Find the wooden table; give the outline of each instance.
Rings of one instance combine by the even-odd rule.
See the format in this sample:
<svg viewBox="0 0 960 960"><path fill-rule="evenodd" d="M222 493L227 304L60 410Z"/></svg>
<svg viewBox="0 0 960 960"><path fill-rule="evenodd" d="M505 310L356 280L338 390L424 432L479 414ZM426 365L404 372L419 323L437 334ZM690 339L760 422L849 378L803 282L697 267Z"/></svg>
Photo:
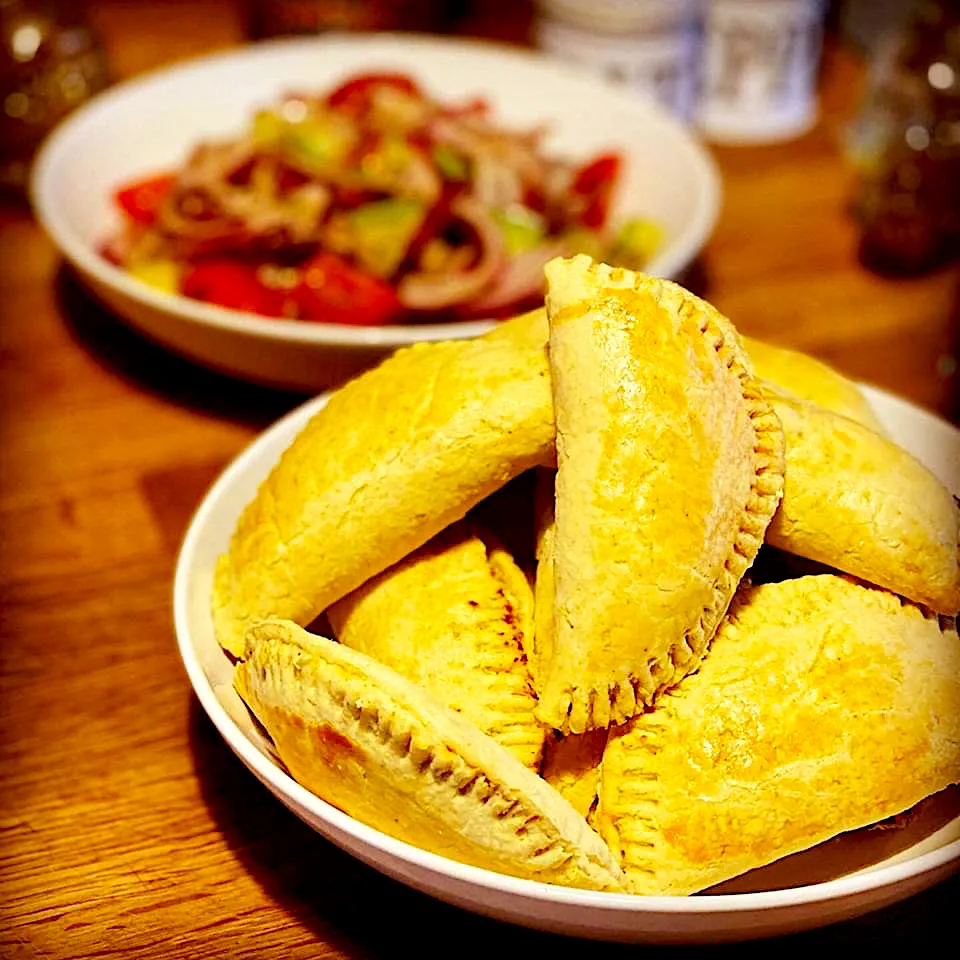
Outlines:
<svg viewBox="0 0 960 960"><path fill-rule="evenodd" d="M511 956L532 953L619 955L621 948L583 945L486 921L436 903L351 860L288 813L236 760L199 709L178 659L171 620L171 578L177 546L193 508L217 472L257 433L301 398L237 383L183 362L128 331L80 290L26 210L6 205L0 214L0 407L2 419L0 630L2 637L0 838L0 957L379 957L469 954ZM898 283L867 274L855 261L855 230L845 211L851 180L839 156L839 131L854 102L857 74L848 57L829 56L823 73L825 120L809 137L781 147L715 151L724 175L725 201L720 224L702 260L701 287L745 331L810 349L848 371L956 418L956 270ZM226 2L146 4L96 4L93 9L118 77L242 39L237 9ZM955 880L879 913L794 939L797 947L889 945L914 948L947 934L960 883ZM490 19L477 30L498 29Z"/></svg>

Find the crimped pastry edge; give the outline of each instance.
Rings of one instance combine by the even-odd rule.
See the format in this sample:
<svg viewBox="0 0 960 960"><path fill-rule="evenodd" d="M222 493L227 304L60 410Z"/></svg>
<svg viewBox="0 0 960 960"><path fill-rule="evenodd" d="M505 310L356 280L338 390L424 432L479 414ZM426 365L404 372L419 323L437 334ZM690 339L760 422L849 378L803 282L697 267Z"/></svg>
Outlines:
<svg viewBox="0 0 960 960"><path fill-rule="evenodd" d="M351 733L373 745L389 745L400 760L408 761L416 778L431 777L435 784L447 787L451 798L473 796L498 829L508 824L518 843L525 837L541 841L523 862L540 861L542 868L516 872L514 876L589 889L623 892L617 861L597 834L563 797L498 743L452 711L431 699L425 691L367 655L306 631L288 620L262 620L247 630L245 658L237 663L233 686L271 736L266 717L261 718L251 701L263 698L267 710L298 716L289 705L264 699L245 676L261 642L280 644L320 658L328 669L322 680ZM330 681L348 676L370 682L363 704L349 698L346 680L338 688ZM560 874L571 868L593 881L579 883ZM503 764L508 776L498 780L489 767ZM479 861L474 866L506 872ZM494 754L486 765L477 755ZM505 779L520 779L520 785L501 782Z"/></svg>
<svg viewBox="0 0 960 960"><path fill-rule="evenodd" d="M568 689L556 700L549 712L538 707L539 718L564 733L581 733L598 727L623 723L654 702L658 694L680 680L702 658L733 597L739 582L757 556L766 530L782 498L785 466L783 432L779 419L764 396L761 384L755 377L733 325L712 306L671 281L643 277L657 281L653 292L659 306L665 293L679 298L678 310L685 316L698 315L698 328L714 348L727 370L737 377L754 434L754 473L743 517L713 593L713 602L702 610L697 622L668 651L647 661L641 671L612 681L605 688L610 708L599 724L595 705L601 689ZM602 285L638 289L633 271L594 262L580 254L570 262L598 275ZM571 728L570 721L575 713L586 721Z"/></svg>
<svg viewBox="0 0 960 960"><path fill-rule="evenodd" d="M514 754L521 742L532 750L529 762L521 761L535 772L539 772L547 729L535 721L534 712L537 700L530 675L526 646L531 643L535 628L533 602L533 587L506 546L488 527L468 519L460 522L466 535L476 538L485 548L487 567L505 606L504 626L510 631L516 653L524 669L525 685L530 695L527 705L520 702L521 690L501 691L501 696L494 703L502 718L511 717L511 722L502 725L499 735L493 738ZM511 652L491 643L482 649L492 666L497 659L497 670L508 659L515 662ZM503 735L509 729L520 734L516 743L506 743ZM539 730L536 739L531 735L534 729Z"/></svg>
<svg viewBox="0 0 960 960"><path fill-rule="evenodd" d="M906 598L915 605L929 608L945 616L954 617L960 612L960 498L932 473L927 466L901 445L892 440L885 432L879 431L869 424L794 395L789 391L772 382L760 379L761 394L773 408L774 402L790 407L801 416L806 416L811 411L828 418L837 417L854 424L853 429L864 430L876 435L882 442L898 448L905 457L913 460L926 472L931 475L953 500L958 519L955 558L955 569L952 583L935 596L933 592ZM786 552L836 568L839 573L896 594L904 587L904 583L895 584L892 578L879 577L877 583L865 575L859 576L837 564L837 558L827 552L807 551L818 556L796 553L785 543L773 538L775 528L771 533L771 545Z"/></svg>
<svg viewBox="0 0 960 960"><path fill-rule="evenodd" d="M473 670L483 673L495 672L504 682L492 683L486 692L485 708L497 718L498 724L482 723L474 718L476 725L512 753L534 772L539 771L547 729L535 720L536 693L529 675L526 648L531 642L534 630L532 585L502 541L486 526L468 517L452 524L392 567L374 577L354 593L365 591L370 587L376 592L378 584L400 568L409 568L419 563L424 550L446 552L473 540L483 549L483 563L488 571L492 588L502 605L502 633L475 632L478 642L470 645ZM327 611L333 632L342 646L371 655L363 646L348 639L343 629L345 621L336 610L342 600ZM449 698L435 690L430 692L437 702L451 707ZM396 670L411 682L418 682L417 678L401 670ZM391 628L387 626L380 634L382 639ZM397 669L386 659L385 665L392 669Z"/></svg>
<svg viewBox="0 0 960 960"><path fill-rule="evenodd" d="M647 838L624 841L618 830L617 834L621 848L617 858L625 872L624 881L631 892L640 895L677 892L645 888L642 882L631 878L635 873L655 878L661 855L659 849L662 839L656 816L659 803L655 787L658 780L655 761L650 761L661 749L661 737L664 731L672 729L676 721L669 710L659 709L645 714L643 720L645 737L631 745L631 762L620 779L617 791L618 808L631 807L630 825L648 834ZM936 622L941 633L956 632L958 626L956 618L941 615L927 607L909 600L882 588L845 574L813 574L761 587L795 585L786 589L800 589L800 585L827 578L846 582L862 589L864 598L881 610L896 602L901 609L912 610L925 620ZM735 634L743 629L735 620L737 609L748 602L747 595L738 592L732 601L724 628ZM668 700L675 704L689 698L689 691L681 684L668 692ZM808 846L777 852L768 863L824 841L829 837L823 837ZM604 835L609 848L613 846L611 836ZM624 865L630 850L628 874ZM719 881L710 880L704 886L708 887ZM636 813L640 808L647 812Z"/></svg>

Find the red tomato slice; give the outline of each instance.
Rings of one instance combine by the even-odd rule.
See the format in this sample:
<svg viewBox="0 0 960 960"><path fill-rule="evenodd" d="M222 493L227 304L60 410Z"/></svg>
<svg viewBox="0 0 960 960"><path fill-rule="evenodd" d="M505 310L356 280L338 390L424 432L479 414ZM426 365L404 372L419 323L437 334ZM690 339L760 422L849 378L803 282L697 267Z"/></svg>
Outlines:
<svg viewBox="0 0 960 960"><path fill-rule="evenodd" d="M303 281L291 294L299 309L300 319L315 321L368 326L388 324L397 320L403 311L393 287L377 278L357 269L335 256L321 252L304 266Z"/></svg>
<svg viewBox="0 0 960 960"><path fill-rule="evenodd" d="M196 262L184 276L181 287L183 293L188 296L224 307L253 312L264 316L281 317L286 315L284 307L290 292L265 286L258 278L256 265L226 258L211 258Z"/></svg>
<svg viewBox="0 0 960 960"><path fill-rule="evenodd" d="M115 195L115 201L133 221L149 225L154 222L160 205L169 192L175 180L174 175L160 175L139 181L119 190Z"/></svg>
<svg viewBox="0 0 960 960"><path fill-rule="evenodd" d="M581 224L591 229L601 228L606 220L613 189L619 176L622 165L621 156L614 154L605 154L596 158L579 169L575 175L570 190L575 196L584 198L586 202L580 217Z"/></svg>
<svg viewBox="0 0 960 960"><path fill-rule="evenodd" d="M381 74L364 74L349 79L328 96L327 101L330 106L358 114L363 113L369 108L374 89L379 86L389 86L414 96L422 96L417 84L407 76L399 73L383 73Z"/></svg>

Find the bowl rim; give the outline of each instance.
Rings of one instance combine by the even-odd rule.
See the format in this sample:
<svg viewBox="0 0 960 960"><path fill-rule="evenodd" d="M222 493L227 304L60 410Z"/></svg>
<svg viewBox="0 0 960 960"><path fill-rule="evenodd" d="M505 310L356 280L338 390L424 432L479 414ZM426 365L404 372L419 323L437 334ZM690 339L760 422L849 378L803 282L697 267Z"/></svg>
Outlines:
<svg viewBox="0 0 960 960"><path fill-rule="evenodd" d="M474 319L444 323L363 326L269 318L251 312L226 308L154 289L105 259L69 227L50 198L56 166L77 132L121 101L140 96L172 77L202 74L225 64L276 57L294 50L321 50L332 43L341 49L351 45L361 54L368 48L388 47L400 57L430 48L478 53L538 68L546 75L596 86L598 94L641 119L653 117L674 132L676 143L692 165L699 196L694 215L664 252L650 261L651 272L669 278L690 264L711 236L719 216L722 190L718 169L706 146L687 127L652 100L624 91L583 67L563 64L539 52L479 38L451 38L414 33L377 32L368 34L333 33L315 37L279 38L192 57L149 70L113 85L70 114L46 137L33 164L28 190L31 205L45 232L74 267L97 283L176 319L259 340L352 347L396 347L416 342L468 338L483 334L497 323L492 319Z"/></svg>
<svg viewBox="0 0 960 960"><path fill-rule="evenodd" d="M194 511L177 556L173 590L174 623L180 655L195 694L226 743L255 774L280 798L309 811L313 817L372 849L434 875L482 887L494 893L598 911L618 913L703 916L782 909L840 900L891 887L960 860L960 838L906 860L826 881L777 890L697 896L656 895L652 896L585 890L500 874L483 868L463 864L391 837L353 818L309 791L255 747L222 705L202 667L193 642L189 600L196 553L212 514L225 492L250 468L273 438L299 421L304 421L326 404L334 391L327 391L294 408L259 434L224 468ZM931 420L946 423L941 418L885 390L861 384L866 396L907 408Z"/></svg>

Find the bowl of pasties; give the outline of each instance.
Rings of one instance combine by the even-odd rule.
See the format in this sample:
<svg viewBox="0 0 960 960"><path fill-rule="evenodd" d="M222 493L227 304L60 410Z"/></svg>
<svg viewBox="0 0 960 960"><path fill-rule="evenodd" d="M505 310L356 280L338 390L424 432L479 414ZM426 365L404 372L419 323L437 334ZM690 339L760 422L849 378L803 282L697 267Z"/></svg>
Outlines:
<svg viewBox="0 0 960 960"><path fill-rule="evenodd" d="M710 942L784 934L852 917L925 889L960 864L960 562L960 432L936 417L875 389L860 387L812 358L740 336L726 317L675 283L575 256L546 265L546 304L476 339L414 345L273 425L230 465L204 498L186 536L176 569L175 618L181 653L197 696L228 744L283 803L334 843L390 876L448 902L506 921L577 936L638 942Z"/></svg>

